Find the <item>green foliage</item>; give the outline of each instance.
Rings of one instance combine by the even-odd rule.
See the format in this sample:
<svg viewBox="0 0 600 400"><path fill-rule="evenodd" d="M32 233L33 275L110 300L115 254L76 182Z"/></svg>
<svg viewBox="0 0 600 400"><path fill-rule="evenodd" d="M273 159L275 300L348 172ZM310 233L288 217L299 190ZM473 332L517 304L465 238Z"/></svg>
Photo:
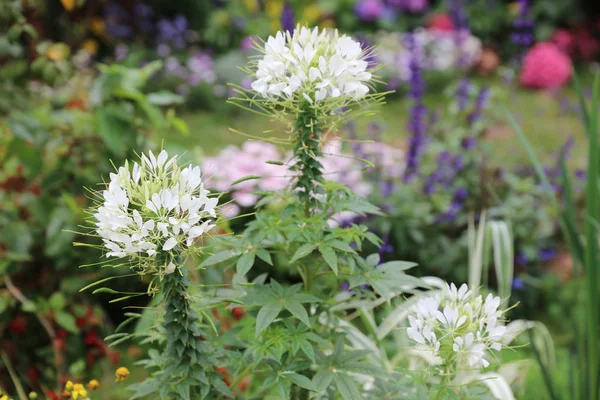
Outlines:
<svg viewBox="0 0 600 400"><path fill-rule="evenodd" d="M577 219L572 199L572 193L568 192L564 206L560 204L556 198L552 198L553 205L559 213L559 222L569 245L570 252L576 265L575 267L581 274L576 283L579 289L577 304L584 308L585 312L577 316L573 326L577 338L572 367L577 371L571 380L569 398L580 399L597 399L600 393L600 384L598 380L600 361L597 335L600 328L598 314L598 288L600 288L600 275L598 271L598 219L600 211L598 209L598 197L600 188L598 183L600 164L598 157L598 108L600 100L600 76L596 74L593 87L591 104L586 104L580 87L578 88L581 107L588 140L588 164L585 208L582 222ZM545 187L550 188L549 180L526 137L509 113L509 119L521 142L527 151ZM558 400L549 369L541 361L540 354L535 354L542 371L549 396ZM572 187L562 159L562 177L567 191ZM577 227L583 225L583 232L578 232Z"/></svg>

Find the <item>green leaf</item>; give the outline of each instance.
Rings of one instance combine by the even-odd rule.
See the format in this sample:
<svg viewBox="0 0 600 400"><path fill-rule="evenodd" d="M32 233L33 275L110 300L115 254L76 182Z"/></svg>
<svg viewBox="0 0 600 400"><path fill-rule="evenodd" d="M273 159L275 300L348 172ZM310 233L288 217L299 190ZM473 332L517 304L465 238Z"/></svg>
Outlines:
<svg viewBox="0 0 600 400"><path fill-rule="evenodd" d="M316 245L307 243L299 247L298 249L290 260L290 263L293 263L298 260L310 254L311 254L315 247L315 246Z"/></svg>
<svg viewBox="0 0 600 400"><path fill-rule="evenodd" d="M78 327L77 327L75 318L67 312L63 311L58 311L60 312L55 313L56 322L62 327L69 332L74 333L78 333L79 331Z"/></svg>
<svg viewBox="0 0 600 400"><path fill-rule="evenodd" d="M342 251L346 252L355 253L355 251L350 247L348 243L343 242L339 240L332 240L327 242L330 246Z"/></svg>
<svg viewBox="0 0 600 400"><path fill-rule="evenodd" d="M318 389L318 390L322 392L326 391L335 376L334 373L327 369L322 369L317 372L313 378L313 382Z"/></svg>
<svg viewBox="0 0 600 400"><path fill-rule="evenodd" d="M247 176L239 179L231 183L230 186L234 186L235 185L249 180L253 180L262 179L262 176L256 175L250 175L252 176Z"/></svg>
<svg viewBox="0 0 600 400"><path fill-rule="evenodd" d="M167 91L158 91L160 92L151 93L147 95L147 99L150 104L161 106L176 104L180 104L183 103L183 97L174 93Z"/></svg>
<svg viewBox="0 0 600 400"><path fill-rule="evenodd" d="M289 311L293 315L309 327L311 326L307 312L303 305L297 302L285 302L284 305L285 309Z"/></svg>
<svg viewBox="0 0 600 400"><path fill-rule="evenodd" d="M182 119L177 117L173 117L171 121L172 126L179 132L185 135L189 135L189 127L187 123Z"/></svg>
<svg viewBox="0 0 600 400"><path fill-rule="evenodd" d="M60 292L56 292L51 295L51 296L48 301L50 308L54 311L59 311L63 309L66 305L66 300L64 295Z"/></svg>
<svg viewBox="0 0 600 400"><path fill-rule="evenodd" d="M257 316L256 323L256 336L259 336L261 332L269 326L276 318L282 310L282 304L277 302L273 302L267 304L260 309Z"/></svg>
<svg viewBox="0 0 600 400"><path fill-rule="evenodd" d="M155 393L161 384L161 381L157 379L148 379L138 384L132 385L130 389L135 390L135 392L132 397L132 399L142 398L143 397Z"/></svg>
<svg viewBox="0 0 600 400"><path fill-rule="evenodd" d="M237 274L241 276L245 276L247 273L252 267L254 263L255 258L255 254L253 253L245 253L237 260L236 267Z"/></svg>
<svg viewBox="0 0 600 400"><path fill-rule="evenodd" d="M335 376L335 380L336 386L342 396L344 400L364 400L357 388L353 380L348 376L344 374L339 374Z"/></svg>
<svg viewBox="0 0 600 400"><path fill-rule="evenodd" d="M379 269L387 270L392 271L403 271L407 270L416 266L417 264L413 262L399 261L391 261L382 264L377 267Z"/></svg>
<svg viewBox="0 0 600 400"><path fill-rule="evenodd" d="M334 250L333 250L329 247L321 245L320 247L319 245L319 251L322 255L324 259L336 275L338 274L338 261L337 256Z"/></svg>
<svg viewBox="0 0 600 400"><path fill-rule="evenodd" d="M96 129L98 133L103 139L109 150L117 154L121 154L126 144L132 141L130 140L135 137L137 133L130 123L121 119L119 114L123 111L118 106L114 105L110 105L108 106L101 107L95 112L96 120Z"/></svg>
<svg viewBox="0 0 600 400"><path fill-rule="evenodd" d="M319 390L314 383L307 377L294 372L283 372L282 376L294 384L300 387L308 390L317 392Z"/></svg>
<svg viewBox="0 0 600 400"><path fill-rule="evenodd" d="M233 250L226 250L215 254L209 257L200 264L200 267L204 267L211 266L217 264L234 257L239 254L239 251Z"/></svg>
<svg viewBox="0 0 600 400"><path fill-rule="evenodd" d="M38 309L37 308L36 304L32 301L27 301L21 305L23 306L21 307L24 312L34 312Z"/></svg>
<svg viewBox="0 0 600 400"><path fill-rule="evenodd" d="M271 256L269 252L265 249L260 248L259 250L258 248L256 255L262 260L268 264L272 266L273 264Z"/></svg>

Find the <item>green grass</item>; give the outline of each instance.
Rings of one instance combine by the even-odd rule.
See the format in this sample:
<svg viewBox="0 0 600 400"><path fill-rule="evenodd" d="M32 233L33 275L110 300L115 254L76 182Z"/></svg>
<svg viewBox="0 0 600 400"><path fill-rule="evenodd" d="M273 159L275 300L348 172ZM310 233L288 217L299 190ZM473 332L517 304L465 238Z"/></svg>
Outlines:
<svg viewBox="0 0 600 400"><path fill-rule="evenodd" d="M519 145L515 134L503 118L505 107L511 111L543 161L550 161L552 156L570 136L574 136L576 141L571 164L580 168L586 152L583 127L578 118L572 114L561 115L559 103L553 96L547 93L529 91L521 89L507 89L496 78L478 82L491 86L495 99L492 103L491 114L498 116L489 131L487 140L492 150L491 164L497 166L509 166L519 164L529 164L525 150ZM182 115L190 127L189 135L173 134L163 138L167 147L178 151L183 150L209 155L214 155L228 145L238 145L249 138L241 134L231 131L230 128L241 131L249 135L265 137L276 135L283 138L286 134L263 133L268 130L276 130L280 126L244 110L231 110L227 113L217 113L204 111L186 112ZM366 126L373 121L381 123L385 128L384 141L389 144L403 148L408 134L406 127L410 102L394 96L380 111L377 116L361 120L358 124L358 133L366 136ZM426 98L427 105L434 109L443 109L449 101L447 96L437 89L434 93L429 93ZM568 88L567 93L571 99L575 99L574 91Z"/></svg>

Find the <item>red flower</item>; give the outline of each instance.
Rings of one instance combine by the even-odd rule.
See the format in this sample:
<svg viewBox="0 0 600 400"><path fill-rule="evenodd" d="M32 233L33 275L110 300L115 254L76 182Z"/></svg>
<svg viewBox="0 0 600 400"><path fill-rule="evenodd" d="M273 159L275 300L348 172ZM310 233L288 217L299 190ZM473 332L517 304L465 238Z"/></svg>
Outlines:
<svg viewBox="0 0 600 400"><path fill-rule="evenodd" d="M244 309L243 308L238 306L239 307L234 307L231 311L232 315L236 321L238 321L242 319L244 317L245 313Z"/></svg>
<svg viewBox="0 0 600 400"><path fill-rule="evenodd" d="M454 31L455 27L451 18L447 13L437 13L429 17L426 26L429 29L435 29L443 31L447 31L449 32Z"/></svg>
<svg viewBox="0 0 600 400"><path fill-rule="evenodd" d="M57 338L53 340L53 344L54 348L60 352L64 352L66 348L66 343L63 339Z"/></svg>
<svg viewBox="0 0 600 400"><path fill-rule="evenodd" d="M25 316L21 315L17 315L16 317L12 319L8 326L8 331L15 334L22 335L26 332L27 324L27 320Z"/></svg>
<svg viewBox="0 0 600 400"><path fill-rule="evenodd" d="M578 56L585 60L590 60L594 59L600 50L600 43L594 37L586 26L580 26L573 30L575 49Z"/></svg>
<svg viewBox="0 0 600 400"><path fill-rule="evenodd" d="M50 400L60 400L60 396L53 391L46 391L45 393L46 397Z"/></svg>
<svg viewBox="0 0 600 400"><path fill-rule="evenodd" d="M551 40L559 49L567 54L572 54L574 49L574 38L572 34L568 31L564 29L557 29L554 33Z"/></svg>
<svg viewBox="0 0 600 400"><path fill-rule="evenodd" d="M520 78L520 82L523 86L536 89L548 89L560 87L567 83L571 76L572 70L572 66L570 58L558 49L555 44L548 42L542 42L537 44L528 51L524 58Z"/></svg>

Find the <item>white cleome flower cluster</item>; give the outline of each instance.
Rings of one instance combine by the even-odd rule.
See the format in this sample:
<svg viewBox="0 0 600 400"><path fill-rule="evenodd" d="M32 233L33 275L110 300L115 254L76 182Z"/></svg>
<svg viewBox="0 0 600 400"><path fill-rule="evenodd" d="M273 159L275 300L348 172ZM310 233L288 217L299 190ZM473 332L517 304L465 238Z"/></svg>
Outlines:
<svg viewBox="0 0 600 400"><path fill-rule="evenodd" d="M151 152L141 157L141 165L135 162L130 172L128 161L115 173L111 173L108 188L102 192L102 199L94 215L97 230L107 250L106 256L122 258L129 256L138 257L147 256L154 257L162 251L176 253L189 246L199 237L214 227L212 218L216 217L217 198L208 197L209 191L204 189L200 168L189 166L182 169L178 167L176 157L169 158L167 152L163 150L157 157Z"/></svg>
<svg viewBox="0 0 600 400"><path fill-rule="evenodd" d="M451 283L441 296L434 296L419 300L416 306L411 309L412 313L409 317L410 326L407 330L408 337L416 343L416 349L428 352L444 365L449 366L476 368L487 367L489 363L485 356L488 350L501 350L501 340L506 331L506 327L498 323L503 311L498 309L501 302L499 297L495 297L489 294L484 301L481 296L474 296L465 283L458 290L455 285Z"/></svg>
<svg viewBox="0 0 600 400"><path fill-rule="evenodd" d="M256 78L250 87L266 99L305 99L312 103L318 103L329 98L340 98L344 100L359 100L367 95L369 91L368 83L373 76L367 71L368 63L365 59L365 53L358 42L347 36L339 36L337 31L320 30L316 27L312 30L298 26L293 33L279 31L275 37L270 36L264 46L264 56L258 61L254 73Z"/></svg>

